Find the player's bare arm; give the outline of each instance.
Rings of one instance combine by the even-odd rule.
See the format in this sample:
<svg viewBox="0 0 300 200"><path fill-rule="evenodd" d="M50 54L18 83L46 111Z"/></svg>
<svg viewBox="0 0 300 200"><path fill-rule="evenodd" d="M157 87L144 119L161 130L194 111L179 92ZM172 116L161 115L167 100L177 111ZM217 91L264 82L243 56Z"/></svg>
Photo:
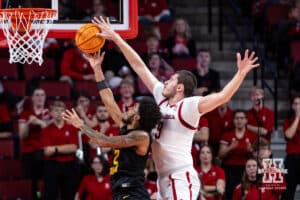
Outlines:
<svg viewBox="0 0 300 200"><path fill-rule="evenodd" d="M108 112L114 121L119 127L123 127L122 117L122 113L119 108L116 102L115 102L113 94L110 88L106 88L99 91L99 94L103 103L105 106ZM104 57L105 53L104 51L101 55L100 53L94 55L84 54L85 59L89 62L94 72L95 78L97 82L104 81L104 75L101 67Z"/></svg>
<svg viewBox="0 0 300 200"><path fill-rule="evenodd" d="M127 135L121 136L106 136L104 133L96 131L90 127L84 124L83 120L79 118L79 117L73 108L72 111L66 110L63 114L63 119L70 123L75 127L78 128L84 133L88 136L96 143L104 147L123 148L135 146L137 147L137 153L141 155L142 155L146 154L148 149L148 145L150 141L149 137L147 133L143 131L133 131Z"/></svg>
<svg viewBox="0 0 300 200"><path fill-rule="evenodd" d="M258 60L258 57L255 57L255 52L252 52L249 56L249 50L245 50L244 58L242 60L240 53L237 53L237 64L238 70L234 77L231 80L220 92L211 94L200 99L198 105L198 111L203 114L208 112L214 109L220 105L225 103L229 101L238 89L242 83L247 74L253 69L259 66L259 64L255 62Z"/></svg>
<svg viewBox="0 0 300 200"><path fill-rule="evenodd" d="M91 21L95 24L101 29L101 33L97 34L100 36L112 41L118 46L129 63L133 69L138 75L142 80L148 89L152 92L155 85L158 81L156 77L152 74L138 54L136 53L134 49L129 46L119 35L119 34L114 31L111 27L110 23L108 19L105 20L101 15L100 17L96 17Z"/></svg>

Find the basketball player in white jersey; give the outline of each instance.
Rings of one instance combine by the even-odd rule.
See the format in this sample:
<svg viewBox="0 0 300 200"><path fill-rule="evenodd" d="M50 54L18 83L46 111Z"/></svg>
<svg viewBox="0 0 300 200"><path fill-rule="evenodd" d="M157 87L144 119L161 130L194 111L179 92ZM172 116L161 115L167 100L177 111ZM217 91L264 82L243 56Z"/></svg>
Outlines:
<svg viewBox="0 0 300 200"><path fill-rule="evenodd" d="M192 73L188 71L178 71L168 80L164 83L159 82L156 77L152 74L139 56L117 33L113 31L108 21L101 18L95 18L91 21L98 25L101 31L98 35L112 41L119 47L133 69L152 93L161 110L164 119L158 125L157 130L154 134L154 140L152 144L152 152L158 176L158 193L157 200L196 200L200 189L200 183L196 172L193 167L193 162L191 154L191 149L193 136L199 122L200 116L229 101L241 84L248 72L252 69L260 65L255 63L258 59L253 51L250 56L248 50L245 51L244 59L241 59L241 55L237 52L237 61L238 71L230 82L219 93L214 93L204 97L198 96L192 96L193 91L196 86L196 80Z"/></svg>

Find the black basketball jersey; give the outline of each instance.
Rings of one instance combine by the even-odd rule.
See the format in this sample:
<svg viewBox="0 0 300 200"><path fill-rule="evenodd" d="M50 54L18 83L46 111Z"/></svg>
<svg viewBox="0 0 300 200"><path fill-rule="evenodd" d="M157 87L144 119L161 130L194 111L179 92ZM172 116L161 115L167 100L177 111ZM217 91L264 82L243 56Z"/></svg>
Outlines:
<svg viewBox="0 0 300 200"><path fill-rule="evenodd" d="M145 176L144 171L148 155L148 154L143 156L136 154L136 147L130 147L127 148L114 149L114 156L112 165L110 169L111 183L113 191L121 188L125 188L138 187L144 186L144 180ZM125 127L120 128L120 135L125 135L129 134L133 129L129 130ZM149 138L151 143L151 138L148 132Z"/></svg>

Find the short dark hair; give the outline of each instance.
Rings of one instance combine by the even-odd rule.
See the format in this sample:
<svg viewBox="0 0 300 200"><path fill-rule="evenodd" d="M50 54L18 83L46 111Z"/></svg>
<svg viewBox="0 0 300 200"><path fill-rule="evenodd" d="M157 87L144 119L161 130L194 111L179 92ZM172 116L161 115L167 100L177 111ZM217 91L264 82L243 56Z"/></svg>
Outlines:
<svg viewBox="0 0 300 200"><path fill-rule="evenodd" d="M244 113L244 114L247 119L247 112L243 109L236 109L235 111L234 109L233 117L235 117L237 113Z"/></svg>
<svg viewBox="0 0 300 200"><path fill-rule="evenodd" d="M201 52L206 52L210 53L210 50L206 48L202 48L198 50L197 53L198 54Z"/></svg>
<svg viewBox="0 0 300 200"><path fill-rule="evenodd" d="M251 146L252 146L253 151L257 151L258 149L262 147L266 147L270 150L271 150L270 143L269 141L264 138L260 137L258 141L258 139L255 141L254 142Z"/></svg>
<svg viewBox="0 0 300 200"><path fill-rule="evenodd" d="M54 101L50 107L50 110L52 110L57 107L61 108L66 109L66 106L64 102L62 101Z"/></svg>
<svg viewBox="0 0 300 200"><path fill-rule="evenodd" d="M139 105L138 112L140 116L139 124L141 129L147 132L150 132L156 125L160 120L161 118L161 114L160 109L156 102L155 102L153 98L149 97L142 97L140 101L139 99Z"/></svg>
<svg viewBox="0 0 300 200"><path fill-rule="evenodd" d="M87 91L83 90L81 90L77 92L76 97L76 101L81 97L85 97L89 99L90 99L90 96Z"/></svg>
<svg viewBox="0 0 300 200"><path fill-rule="evenodd" d="M184 85L184 93L185 97L189 97L193 95L193 92L197 85L197 80L194 74L189 71L185 70L181 70L176 72L177 75L178 73L178 84L180 83Z"/></svg>

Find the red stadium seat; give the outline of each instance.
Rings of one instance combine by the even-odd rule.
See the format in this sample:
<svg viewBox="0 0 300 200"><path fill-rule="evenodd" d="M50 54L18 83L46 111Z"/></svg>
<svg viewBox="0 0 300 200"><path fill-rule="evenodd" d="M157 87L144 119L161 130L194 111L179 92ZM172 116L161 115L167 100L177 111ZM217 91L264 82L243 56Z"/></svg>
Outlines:
<svg viewBox="0 0 300 200"><path fill-rule="evenodd" d="M4 179L6 180L10 179L10 180L14 178L21 178L22 176L22 164L20 160L0 160L0 179Z"/></svg>
<svg viewBox="0 0 300 200"><path fill-rule="evenodd" d="M131 47L132 45L132 48L136 50L139 54L143 54L147 52L147 48L146 44L144 40L129 40L128 43Z"/></svg>
<svg viewBox="0 0 300 200"><path fill-rule="evenodd" d="M288 9L288 7L284 5L278 4L272 4L268 6L267 7L267 20L269 27L271 27L276 24L280 22L280 20L281 20L287 17Z"/></svg>
<svg viewBox="0 0 300 200"><path fill-rule="evenodd" d="M30 180L14 180L12 181L0 181L0 197L1 195L2 199L9 200L15 199L30 200L32 199L32 188L31 190L32 184Z"/></svg>
<svg viewBox="0 0 300 200"><path fill-rule="evenodd" d="M13 159L14 157L14 144L13 140L9 139L2 139L4 140L0 140L0 158L3 157L1 158L6 158Z"/></svg>
<svg viewBox="0 0 300 200"><path fill-rule="evenodd" d="M39 86L45 90L47 97L49 97L53 99L70 99L71 95L71 91L69 83L65 82L51 81L41 81Z"/></svg>
<svg viewBox="0 0 300 200"><path fill-rule="evenodd" d="M14 95L18 97L24 97L26 94L26 82L24 81L7 81L9 80L1 82L3 83L4 89L10 92Z"/></svg>
<svg viewBox="0 0 300 200"><path fill-rule="evenodd" d="M90 95L92 99L99 98L99 93L95 82L89 81L76 81L75 84L74 88L78 91L82 91L81 90L85 91Z"/></svg>
<svg viewBox="0 0 300 200"><path fill-rule="evenodd" d="M291 44L291 56L293 63L294 64L295 64L300 61L300 41L293 41Z"/></svg>
<svg viewBox="0 0 300 200"><path fill-rule="evenodd" d="M160 22L158 23L157 24L158 28L159 27L161 35L161 40L165 40L169 37L170 37L171 34L172 22Z"/></svg>
<svg viewBox="0 0 300 200"><path fill-rule="evenodd" d="M172 60L172 65L175 70L191 70L195 69L197 61L195 60L197 59L191 58L176 58Z"/></svg>
<svg viewBox="0 0 300 200"><path fill-rule="evenodd" d="M55 79L56 77L55 67L54 60L50 58L46 58L41 66L40 67L37 63L27 64L24 67L24 75L26 80L30 80L34 78L38 78L43 80L46 79Z"/></svg>
<svg viewBox="0 0 300 200"><path fill-rule="evenodd" d="M18 75L17 64L14 63L12 64L9 63L8 58L0 58L0 75L1 79L5 79L3 80L9 79L13 79L17 80L18 79Z"/></svg>

